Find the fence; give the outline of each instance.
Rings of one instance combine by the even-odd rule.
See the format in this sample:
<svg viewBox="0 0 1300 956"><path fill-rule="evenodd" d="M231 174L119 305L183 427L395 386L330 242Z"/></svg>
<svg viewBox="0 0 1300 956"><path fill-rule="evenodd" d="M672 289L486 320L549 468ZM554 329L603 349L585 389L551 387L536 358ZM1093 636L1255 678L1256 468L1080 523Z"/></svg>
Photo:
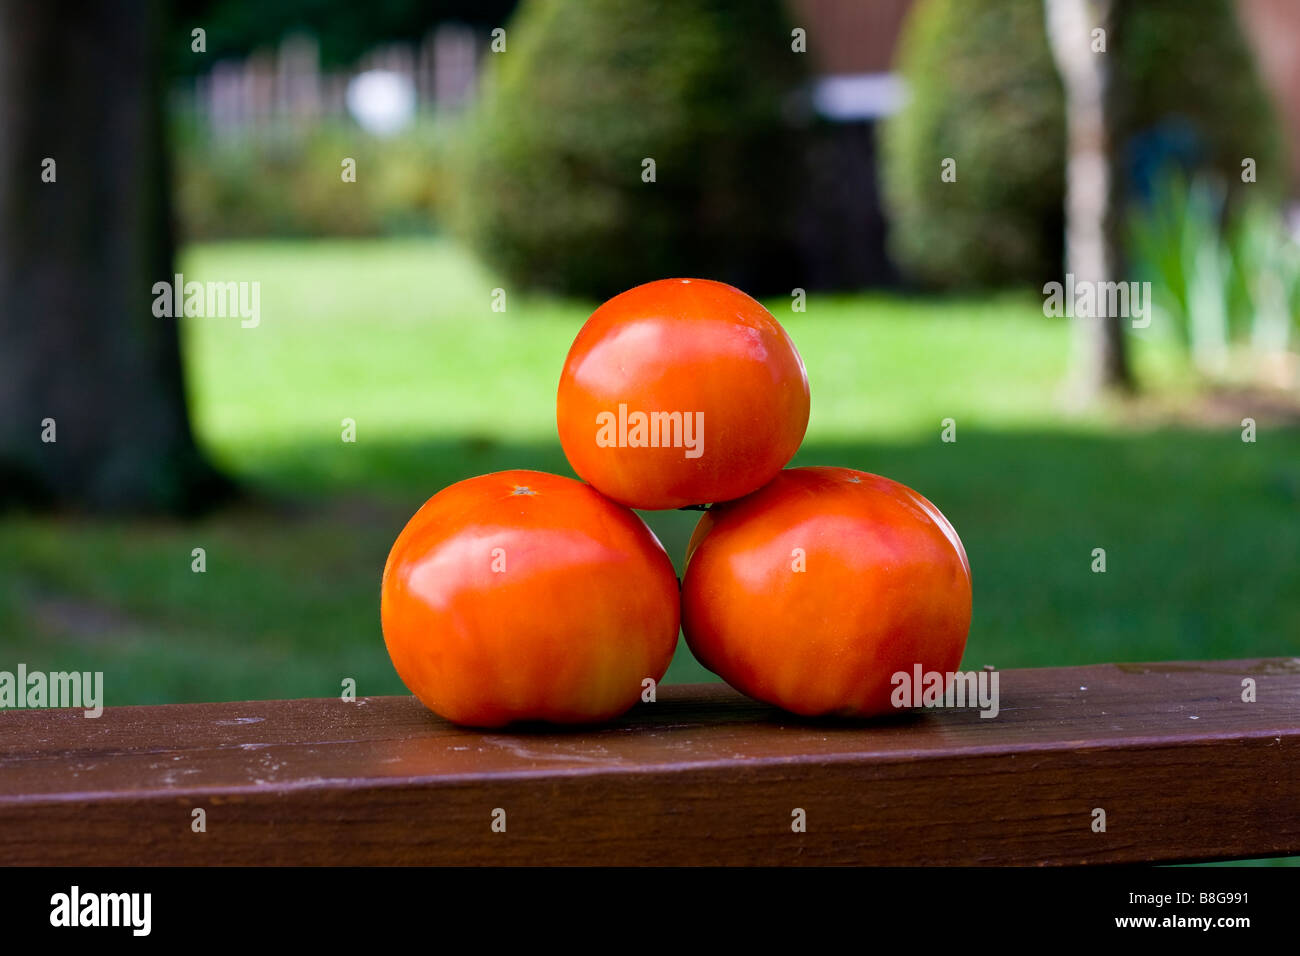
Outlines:
<svg viewBox="0 0 1300 956"><path fill-rule="evenodd" d="M326 119L347 117L347 88L354 78L368 71L381 70L399 76L413 91L416 111L426 114L461 110L473 100L478 88L482 57L488 39L473 28L448 22L438 27L417 44L392 44L374 49L348 70L321 70L318 43L314 36L299 34L287 36L276 50L255 52L243 60L222 60L175 91L173 107L221 136L255 135L269 129L302 129Z"/></svg>

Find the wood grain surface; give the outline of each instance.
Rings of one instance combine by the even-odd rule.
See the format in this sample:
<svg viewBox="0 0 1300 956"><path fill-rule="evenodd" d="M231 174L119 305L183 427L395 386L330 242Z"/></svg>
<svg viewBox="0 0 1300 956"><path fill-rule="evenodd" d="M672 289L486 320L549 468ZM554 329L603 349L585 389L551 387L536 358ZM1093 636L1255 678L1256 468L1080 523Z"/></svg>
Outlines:
<svg viewBox="0 0 1300 956"><path fill-rule="evenodd" d="M616 723L578 732L538 728L481 732L453 727L408 697L300 700L109 708L96 720L68 710L0 712L0 861L9 864L117 865L142 864L664 864L1050 864L1201 860L1300 853L1300 659L1110 665L1000 672L1000 715L986 720L975 710L929 710L871 723L802 720L748 700L719 684L669 687ZM1243 678L1256 680L1256 702L1242 701ZM206 814L206 832L193 832L194 808ZM1105 832L1093 830L1095 808L1105 810ZM492 830L495 811L505 811L505 833ZM797 809L806 816L806 832L792 829Z"/></svg>

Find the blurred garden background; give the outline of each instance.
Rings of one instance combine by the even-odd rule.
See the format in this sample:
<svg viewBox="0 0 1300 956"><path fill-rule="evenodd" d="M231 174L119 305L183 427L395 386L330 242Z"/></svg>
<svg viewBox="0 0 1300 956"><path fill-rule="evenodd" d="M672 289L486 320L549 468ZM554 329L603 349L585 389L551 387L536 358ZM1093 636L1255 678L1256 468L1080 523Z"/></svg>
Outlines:
<svg viewBox="0 0 1300 956"><path fill-rule="evenodd" d="M63 3L3 8L0 32L0 666L103 672L108 705L336 695L349 676L361 695L402 693L378 629L379 574L392 539L421 502L453 480L508 467L571 473L555 438L554 393L568 344L601 297L672 274L725 279L760 297L790 332L809 369L813 417L796 464L837 464L885 474L918 489L949 515L969 551L976 592L967 668L1300 655L1300 121L1300 6L1285 0L718 0L511 2L141 0L64 18ZM258 283L260 319L252 328L230 315L155 316L153 284L176 273L187 282ZM1147 317L1048 315L1046 285L1078 279L1151 282ZM645 514L679 567L696 513ZM712 680L681 646L668 680Z"/></svg>

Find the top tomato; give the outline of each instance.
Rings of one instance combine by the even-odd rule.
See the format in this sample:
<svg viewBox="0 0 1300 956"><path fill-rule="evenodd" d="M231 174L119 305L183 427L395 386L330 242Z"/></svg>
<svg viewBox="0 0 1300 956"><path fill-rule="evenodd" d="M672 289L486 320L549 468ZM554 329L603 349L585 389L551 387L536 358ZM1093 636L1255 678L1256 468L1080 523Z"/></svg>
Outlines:
<svg viewBox="0 0 1300 956"><path fill-rule="evenodd" d="M629 507L663 509L735 499L760 488L778 473L799 448L809 417L809 391L804 364L785 330L761 304L734 287L707 279L665 279L638 286L603 303L582 327L567 357L558 388L557 419L560 441L573 470L600 492Z"/></svg>

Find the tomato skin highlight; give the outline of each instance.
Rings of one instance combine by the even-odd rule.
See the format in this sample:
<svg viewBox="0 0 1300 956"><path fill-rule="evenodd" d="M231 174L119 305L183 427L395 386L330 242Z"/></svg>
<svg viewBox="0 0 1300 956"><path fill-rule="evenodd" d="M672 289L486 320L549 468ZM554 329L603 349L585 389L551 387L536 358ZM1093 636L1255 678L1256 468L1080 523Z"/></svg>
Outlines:
<svg viewBox="0 0 1300 956"><path fill-rule="evenodd" d="M671 660L678 638L680 609L677 576L660 542L636 514L606 499L589 486L570 478L518 469L471 478L449 486L430 498L399 533L385 565L381 588L381 622L387 650L402 681L432 711L457 724L494 728L518 721L544 721L563 724L596 723L617 717L639 701L644 678L661 679Z"/></svg>
<svg viewBox="0 0 1300 956"><path fill-rule="evenodd" d="M800 715L866 717L897 712L891 701L892 676L920 664L923 671L953 672L959 667L969 630L972 602L969 560L955 530L936 507L916 492L887 478L843 468L811 467L785 470L765 487L743 499L711 509L701 519L690 542L682 588L682 617L686 641L699 662L747 695Z"/></svg>
<svg viewBox="0 0 1300 956"><path fill-rule="evenodd" d="M580 330L567 356L557 391L557 426L562 447L575 472L608 497L627 506L644 509L666 509L735 499L756 490L777 474L797 451L808 424L810 401L806 371L796 348L778 321L759 302L732 286L704 279L665 279L635 287L601 304ZM619 413L620 405L630 413L682 414L701 424L703 440L697 457L687 456L684 444L641 447L600 444L598 416Z"/></svg>

